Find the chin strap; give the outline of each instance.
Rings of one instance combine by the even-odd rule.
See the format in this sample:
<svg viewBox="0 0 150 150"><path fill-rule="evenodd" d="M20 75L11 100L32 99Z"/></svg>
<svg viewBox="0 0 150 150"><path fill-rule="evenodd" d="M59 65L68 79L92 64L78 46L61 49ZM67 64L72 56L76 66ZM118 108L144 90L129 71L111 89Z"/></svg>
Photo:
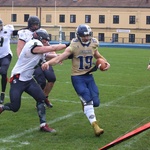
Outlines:
<svg viewBox="0 0 150 150"><path fill-rule="evenodd" d="M82 46L87 46L88 47L89 46L91 42L90 42L86 44L81 42Z"/></svg>

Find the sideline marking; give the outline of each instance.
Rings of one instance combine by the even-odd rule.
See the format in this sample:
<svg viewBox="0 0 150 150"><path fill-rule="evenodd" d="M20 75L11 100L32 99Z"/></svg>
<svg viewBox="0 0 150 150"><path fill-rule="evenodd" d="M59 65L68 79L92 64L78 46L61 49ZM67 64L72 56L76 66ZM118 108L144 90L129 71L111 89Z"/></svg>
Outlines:
<svg viewBox="0 0 150 150"><path fill-rule="evenodd" d="M118 144L136 135L146 130L150 129L150 122L148 122L148 123L143 125L139 127L124 135L118 138L106 145L99 149L100 150L106 150L116 145L117 144Z"/></svg>

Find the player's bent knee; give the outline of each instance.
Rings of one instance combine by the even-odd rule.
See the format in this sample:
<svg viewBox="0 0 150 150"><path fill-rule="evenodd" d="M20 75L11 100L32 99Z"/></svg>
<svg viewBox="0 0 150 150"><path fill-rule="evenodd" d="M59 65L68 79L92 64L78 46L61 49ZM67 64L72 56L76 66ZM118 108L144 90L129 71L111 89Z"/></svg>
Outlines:
<svg viewBox="0 0 150 150"><path fill-rule="evenodd" d="M99 98L94 98L93 101L93 105L94 107L98 107L100 105L100 101Z"/></svg>
<svg viewBox="0 0 150 150"><path fill-rule="evenodd" d="M99 107L100 103L98 102L94 102L96 103L93 103L94 108L95 107Z"/></svg>
<svg viewBox="0 0 150 150"><path fill-rule="evenodd" d="M14 112L19 112L17 111L21 108L19 107L11 107L11 110Z"/></svg>

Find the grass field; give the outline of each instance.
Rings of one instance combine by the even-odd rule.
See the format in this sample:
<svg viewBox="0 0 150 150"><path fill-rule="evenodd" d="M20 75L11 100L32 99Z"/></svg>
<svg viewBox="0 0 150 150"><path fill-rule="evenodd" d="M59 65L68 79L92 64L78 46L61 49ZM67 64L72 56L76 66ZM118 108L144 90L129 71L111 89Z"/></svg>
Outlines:
<svg viewBox="0 0 150 150"><path fill-rule="evenodd" d="M71 84L70 77L70 71L71 65L70 60L64 61L62 65L53 66L57 77L55 85L50 95L50 99L54 106L51 110L47 108L47 123L58 131L57 135L53 135L48 133L41 133L39 130L39 122L35 106L35 101L28 95L25 92L22 97L22 106L18 113L14 113L6 111L1 114L0 119L0 150L74 150L97 150L107 144L119 137L149 122L150 122L150 71L146 70L150 55L150 51L146 49L116 48L100 48L100 52L106 57L111 65L111 68L105 72L98 71L93 73L98 87L100 91L101 104L100 107L95 109L98 121L106 132L100 137L95 137L91 126L82 111L80 101L75 92ZM150 150L150 129L149 129L109 149L112 150ZM9 76L12 68L17 59L15 49L16 51L16 45L12 45L14 55L9 72ZM5 102L9 102L9 85L8 83Z"/></svg>

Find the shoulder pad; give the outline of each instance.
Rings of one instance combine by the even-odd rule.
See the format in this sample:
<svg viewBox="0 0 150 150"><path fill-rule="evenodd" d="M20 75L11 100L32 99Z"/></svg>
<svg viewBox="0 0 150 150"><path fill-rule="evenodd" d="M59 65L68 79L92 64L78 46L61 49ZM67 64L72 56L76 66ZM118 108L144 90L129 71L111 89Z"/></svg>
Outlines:
<svg viewBox="0 0 150 150"><path fill-rule="evenodd" d="M12 31L14 30L14 26L12 25L6 25L3 27L7 30Z"/></svg>
<svg viewBox="0 0 150 150"><path fill-rule="evenodd" d="M80 41L76 38L74 38L73 37L72 42L78 42Z"/></svg>
<svg viewBox="0 0 150 150"><path fill-rule="evenodd" d="M96 38L92 38L91 41L94 43L98 43L98 40Z"/></svg>

